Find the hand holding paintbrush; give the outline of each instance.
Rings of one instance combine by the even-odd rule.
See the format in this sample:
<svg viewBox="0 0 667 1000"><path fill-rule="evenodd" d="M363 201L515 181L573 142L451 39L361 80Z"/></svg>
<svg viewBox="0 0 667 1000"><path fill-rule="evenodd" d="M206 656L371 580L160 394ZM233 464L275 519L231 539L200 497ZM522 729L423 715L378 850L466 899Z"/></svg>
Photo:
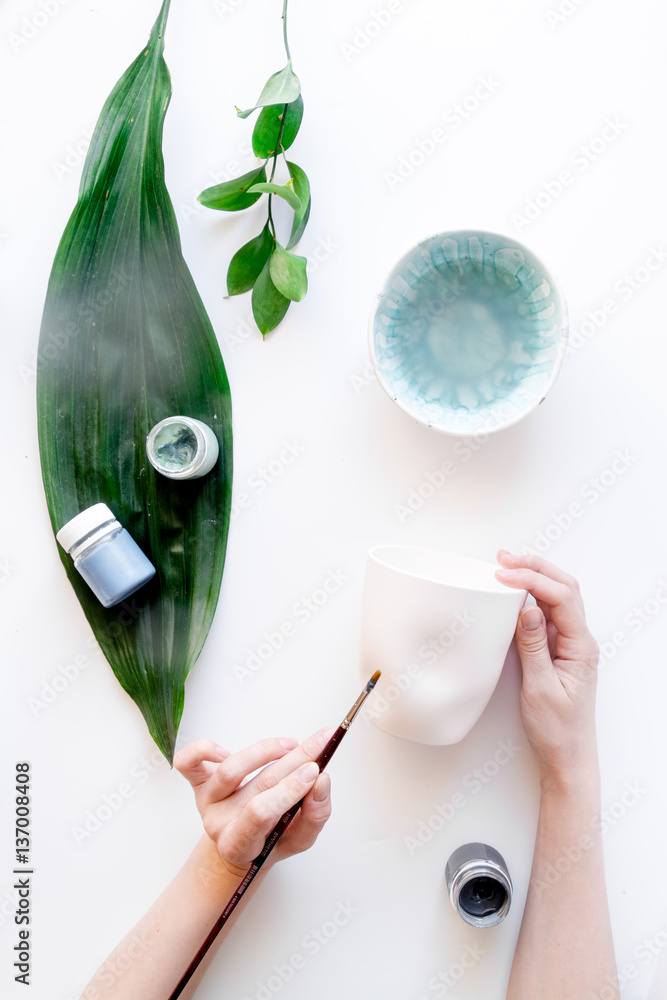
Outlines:
<svg viewBox="0 0 667 1000"><path fill-rule="evenodd" d="M305 796L290 805L269 833L261 849L241 879L238 887L196 954L175 990L170 994L170 1000L180 996L240 900L289 826L304 801ZM242 768L245 774L265 763L266 746L258 744L244 752L246 759L238 760L242 755L235 755L234 769L218 767L212 772L211 765L204 762L194 763L177 762L179 769L187 773L197 795L198 784L205 784L207 790L205 794L209 806L211 796L225 797L224 787L229 785L229 792L238 785L240 778L238 767ZM371 678L338 728L333 731L315 761L304 765L296 775L306 785L310 785L330 760L359 710L379 679L381 671L376 671ZM257 829L258 812L261 795L276 785L282 776L280 761L267 768L241 788L241 792L254 797L251 815L245 815L245 822L250 824L248 831ZM206 831L217 844L222 857L227 856L221 838L230 831L226 825L220 833L216 828L215 815L210 819L210 809L205 812L198 798L198 805L202 814ZM237 828L232 834L232 841L238 845L247 843L245 830ZM227 757L226 751L216 746L217 757ZM212 779L223 787L211 790L210 783ZM282 747L287 748L287 741L281 741Z"/></svg>

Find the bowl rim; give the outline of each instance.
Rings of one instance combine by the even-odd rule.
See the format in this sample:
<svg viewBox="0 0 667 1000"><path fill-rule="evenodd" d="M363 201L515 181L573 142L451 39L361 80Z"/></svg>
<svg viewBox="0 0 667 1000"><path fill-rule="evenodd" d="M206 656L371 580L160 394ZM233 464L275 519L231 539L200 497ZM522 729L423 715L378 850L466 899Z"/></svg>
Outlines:
<svg viewBox="0 0 667 1000"><path fill-rule="evenodd" d="M375 351L374 332L374 322L383 293L379 292L375 293L367 327L368 348L371 362L376 379L390 399L404 412L417 422L442 434L458 438L487 436L509 428L522 420L532 412L544 401L551 390L559 374L565 358L569 336L569 320L567 303L559 281L550 269L545 266L541 258L522 242L514 237L488 230L472 229L456 229L434 233L421 240L400 257L385 276L385 285L391 273L421 245L436 237L450 237L479 235L508 241L538 262L550 282L561 311L561 321L557 351L549 378L539 399L534 400L529 406L505 421L495 423L480 430L467 432L455 431L428 420L418 415L395 394L380 371Z"/></svg>

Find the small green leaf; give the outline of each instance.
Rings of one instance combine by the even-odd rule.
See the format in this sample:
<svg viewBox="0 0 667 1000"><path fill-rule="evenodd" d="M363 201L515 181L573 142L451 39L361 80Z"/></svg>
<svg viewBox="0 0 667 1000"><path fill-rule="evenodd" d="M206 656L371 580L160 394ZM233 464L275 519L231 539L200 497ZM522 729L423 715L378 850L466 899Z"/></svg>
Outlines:
<svg viewBox="0 0 667 1000"><path fill-rule="evenodd" d="M253 192L253 185L260 180L266 180L266 167L264 163L262 166L227 182L206 189L199 195L198 200L206 207L218 210L231 211L238 211L253 205L261 196L261 192Z"/></svg>
<svg viewBox="0 0 667 1000"><path fill-rule="evenodd" d="M278 195L286 201L293 208L295 212L299 211L301 204L299 199L292 189L287 185L281 185L271 182L258 183L249 188L249 193L269 193Z"/></svg>
<svg viewBox="0 0 667 1000"><path fill-rule="evenodd" d="M282 70L272 75L265 85L254 107L243 111L236 108L239 117L245 118L258 108L270 105L290 103L296 101L302 91L299 79L292 71L291 59Z"/></svg>
<svg viewBox="0 0 667 1000"><path fill-rule="evenodd" d="M270 274L273 283L280 293L292 301L299 301L303 299L307 291L306 258L292 254L277 244L269 260Z"/></svg>
<svg viewBox="0 0 667 1000"><path fill-rule="evenodd" d="M233 257L230 263L227 275L227 286L229 295L236 295L247 291L252 288L270 256L275 244L275 240L267 223L261 233L243 246Z"/></svg>
<svg viewBox="0 0 667 1000"><path fill-rule="evenodd" d="M296 210L291 234L287 246L288 250L292 249L299 241L305 229L310 214L311 204L310 185L306 174L299 166L287 160L287 164L293 183L294 192L301 203L300 209Z"/></svg>
<svg viewBox="0 0 667 1000"><path fill-rule="evenodd" d="M252 294L252 308L255 321L261 333L265 335L274 329L281 321L289 308L290 300L281 294L275 286L271 278L269 258L255 283Z"/></svg>
<svg viewBox="0 0 667 1000"><path fill-rule="evenodd" d="M275 154L280 139L279 149L286 150L293 144L301 124L303 113L303 100L300 95L296 100L286 105L270 105L262 110L255 125L252 136L252 145L254 153L257 157L267 159Z"/></svg>

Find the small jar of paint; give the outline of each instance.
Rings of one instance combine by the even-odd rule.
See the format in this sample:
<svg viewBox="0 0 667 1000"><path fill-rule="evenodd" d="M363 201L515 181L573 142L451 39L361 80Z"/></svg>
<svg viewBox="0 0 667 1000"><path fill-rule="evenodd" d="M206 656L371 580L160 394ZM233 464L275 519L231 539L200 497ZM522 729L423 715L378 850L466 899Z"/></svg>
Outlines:
<svg viewBox="0 0 667 1000"><path fill-rule="evenodd" d="M504 920L510 909L513 890L512 881L503 856L491 846L475 841L457 848L450 857L446 866L446 884L452 905L465 922L478 928L495 926Z"/></svg>
<svg viewBox="0 0 667 1000"><path fill-rule="evenodd" d="M214 466L219 456L219 443L213 431L206 423L191 417L178 415L165 418L152 428L146 440L147 457L157 472L166 477L175 480L187 480L200 478L208 474Z"/></svg>
<svg viewBox="0 0 667 1000"><path fill-rule="evenodd" d="M112 607L139 589L155 575L156 569L105 503L97 503L81 512L60 528L56 535L57 540L64 550L72 557L75 567L104 607Z"/></svg>

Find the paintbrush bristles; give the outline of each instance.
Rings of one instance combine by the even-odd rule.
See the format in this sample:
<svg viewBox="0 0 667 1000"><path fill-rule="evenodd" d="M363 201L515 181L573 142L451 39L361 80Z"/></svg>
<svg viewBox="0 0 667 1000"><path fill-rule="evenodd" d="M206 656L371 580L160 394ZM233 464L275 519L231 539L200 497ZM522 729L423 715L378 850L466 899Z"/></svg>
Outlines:
<svg viewBox="0 0 667 1000"><path fill-rule="evenodd" d="M366 686L366 691L369 692L373 689L379 679L381 675L381 670L376 670L369 681Z"/></svg>

